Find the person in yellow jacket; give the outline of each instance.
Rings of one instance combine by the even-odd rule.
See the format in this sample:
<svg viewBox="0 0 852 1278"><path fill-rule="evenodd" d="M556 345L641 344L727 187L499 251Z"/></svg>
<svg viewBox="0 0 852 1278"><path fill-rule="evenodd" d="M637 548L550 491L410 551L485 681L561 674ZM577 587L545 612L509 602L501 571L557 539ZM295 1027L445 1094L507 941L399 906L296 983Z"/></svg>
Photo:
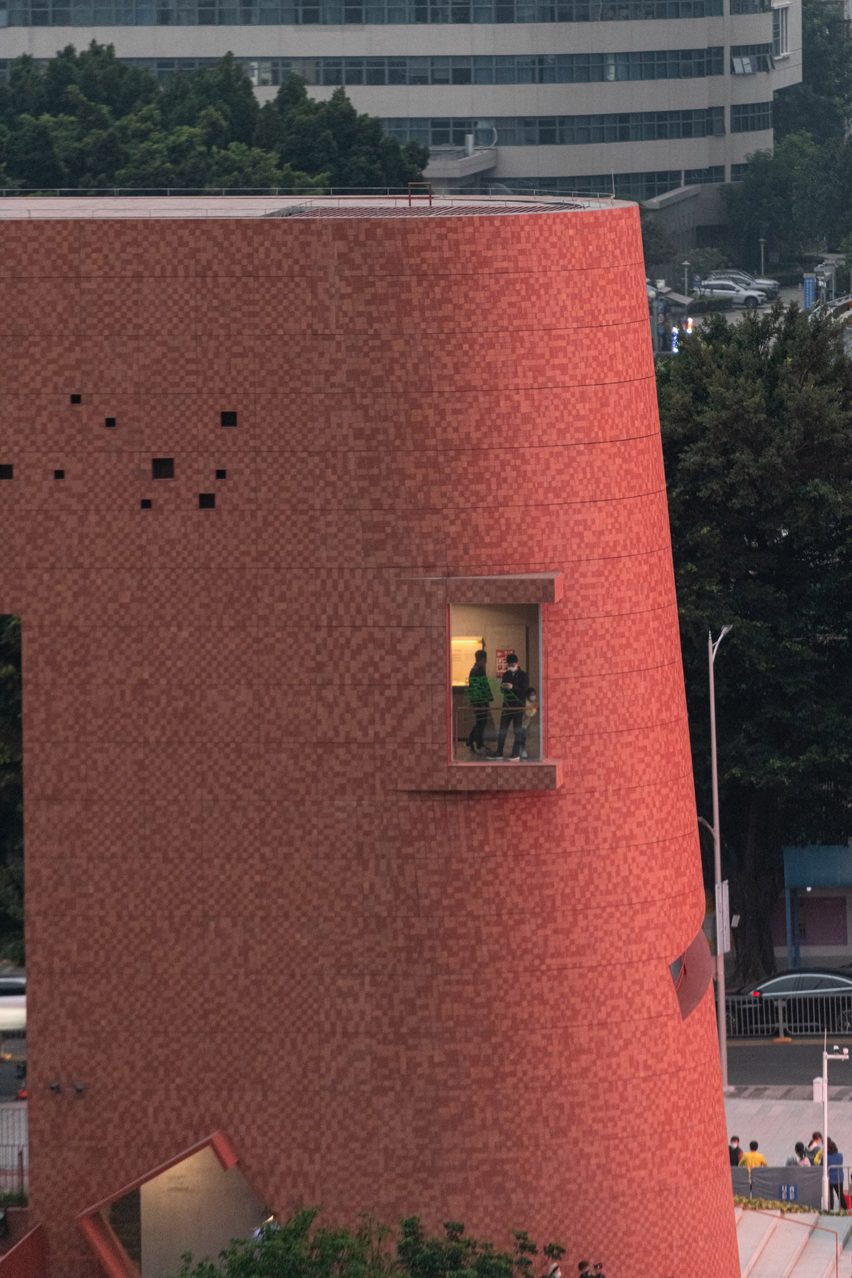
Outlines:
<svg viewBox="0 0 852 1278"><path fill-rule="evenodd" d="M749 1149L743 1156L740 1165L746 1167L750 1170L757 1167L765 1167L768 1165L764 1156L758 1152L758 1141L751 1141L749 1145Z"/></svg>

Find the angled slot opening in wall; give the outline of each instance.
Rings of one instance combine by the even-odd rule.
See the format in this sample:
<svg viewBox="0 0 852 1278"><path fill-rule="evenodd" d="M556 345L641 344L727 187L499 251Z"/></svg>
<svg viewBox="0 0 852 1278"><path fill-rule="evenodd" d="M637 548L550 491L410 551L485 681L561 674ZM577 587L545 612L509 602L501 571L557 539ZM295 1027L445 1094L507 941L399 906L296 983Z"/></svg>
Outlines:
<svg viewBox="0 0 852 1278"><path fill-rule="evenodd" d="M225 410L220 413L220 423L222 427L237 427L237 412L233 410Z"/></svg>
<svg viewBox="0 0 852 1278"><path fill-rule="evenodd" d="M4 463L0 463L0 480L12 480L14 476L14 469L13 464Z"/></svg>
<svg viewBox="0 0 852 1278"><path fill-rule="evenodd" d="M267 1216L262 1203L240 1171L234 1149L223 1132L216 1133L84 1211L78 1218L79 1227L105 1271L115 1278L139 1278L139 1274L178 1273L184 1253L191 1252L196 1256L216 1256L234 1237L249 1237Z"/></svg>
<svg viewBox="0 0 852 1278"><path fill-rule="evenodd" d="M155 480L164 480L174 478L175 470L173 458L154 458L152 461L152 478Z"/></svg>

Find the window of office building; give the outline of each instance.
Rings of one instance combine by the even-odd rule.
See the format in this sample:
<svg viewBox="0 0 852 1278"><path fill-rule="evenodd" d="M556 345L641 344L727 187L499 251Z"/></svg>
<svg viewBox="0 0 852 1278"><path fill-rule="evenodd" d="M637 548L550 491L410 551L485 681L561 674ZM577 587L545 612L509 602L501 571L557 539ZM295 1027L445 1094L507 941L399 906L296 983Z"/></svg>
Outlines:
<svg viewBox="0 0 852 1278"><path fill-rule="evenodd" d="M731 106L731 133L768 130L772 128L772 102L765 102Z"/></svg>
<svg viewBox="0 0 852 1278"><path fill-rule="evenodd" d="M522 146L573 145L719 136L724 134L724 108L712 107L707 109L589 115L533 117L496 117L488 119L424 118L387 119L383 121L385 131L402 142L414 141L431 149L446 147L464 147L466 135L473 134L478 145Z"/></svg>
<svg viewBox="0 0 852 1278"><path fill-rule="evenodd" d="M621 53L548 54L423 57L293 58L239 59L256 85L282 85L292 73L311 85L419 85L571 83L692 78L724 74L724 51L721 46L712 48ZM160 77L184 68L174 59L152 59L142 63Z"/></svg>
<svg viewBox="0 0 852 1278"><path fill-rule="evenodd" d="M482 604L470 605L461 604L450 607L451 744L453 761L487 763L539 761L543 756L540 627L540 608L536 605Z"/></svg>
<svg viewBox="0 0 852 1278"><path fill-rule="evenodd" d="M748 75L772 70L774 65L773 52L773 46L769 44L758 44L756 45L732 46L730 51L731 71L732 75Z"/></svg>
<svg viewBox="0 0 852 1278"><path fill-rule="evenodd" d="M789 25L788 21L789 11L788 7L780 7L772 9L773 34L773 53L776 58L789 56Z"/></svg>
<svg viewBox="0 0 852 1278"><path fill-rule="evenodd" d="M588 22L686 19L722 15L722 0L0 0L0 26L201 25L432 24ZM757 0L737 0L749 4Z"/></svg>

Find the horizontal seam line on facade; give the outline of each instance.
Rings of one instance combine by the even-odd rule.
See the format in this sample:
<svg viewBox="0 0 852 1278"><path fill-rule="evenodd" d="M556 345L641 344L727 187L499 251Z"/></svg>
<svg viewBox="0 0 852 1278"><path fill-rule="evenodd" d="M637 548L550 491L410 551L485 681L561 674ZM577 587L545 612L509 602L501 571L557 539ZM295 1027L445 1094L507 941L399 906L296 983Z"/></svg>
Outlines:
<svg viewBox="0 0 852 1278"><path fill-rule="evenodd" d="M610 729L594 729L579 733L564 733L560 734L552 733L549 728L547 732L549 746L562 742L577 742L596 739L604 737L608 738L618 735L627 735L633 733L644 732L676 726L687 721L687 715L684 713L667 719L661 719L648 723Z"/></svg>
<svg viewBox="0 0 852 1278"><path fill-rule="evenodd" d="M145 404L153 400L196 400L200 394L211 397L210 392L186 391L134 391L120 390L89 392L98 402L116 396L126 399L137 400ZM433 396L440 396L455 402L469 395L493 398L494 390L468 387L449 391L418 390L418 401L427 401ZM7 391L0 389L0 403L6 398L44 401L48 399L66 401L64 392L43 392ZM581 383L575 385L586 389L592 387L618 385L628 386L654 382L654 372L648 372L622 379L615 383L608 381ZM353 398L351 390L326 389L307 393L308 401L315 396L351 402ZM280 391L253 390L239 395L239 400L262 398L279 401ZM410 402L410 393L403 391L380 391L376 392L372 402L385 397ZM506 389L520 395L526 391L562 389L558 387L545 386L541 387L510 387ZM522 330L534 334L536 330ZM354 398L356 402L362 392ZM569 384L569 390L576 384ZM52 411L58 411L58 405Z"/></svg>
<svg viewBox="0 0 852 1278"><path fill-rule="evenodd" d="M548 687L562 683L575 683L585 680L591 682L597 681L601 679L622 677L626 674L648 673L655 670L670 669L679 664L676 658L672 660L633 668L628 671L601 672L593 675L548 675L546 681Z"/></svg>

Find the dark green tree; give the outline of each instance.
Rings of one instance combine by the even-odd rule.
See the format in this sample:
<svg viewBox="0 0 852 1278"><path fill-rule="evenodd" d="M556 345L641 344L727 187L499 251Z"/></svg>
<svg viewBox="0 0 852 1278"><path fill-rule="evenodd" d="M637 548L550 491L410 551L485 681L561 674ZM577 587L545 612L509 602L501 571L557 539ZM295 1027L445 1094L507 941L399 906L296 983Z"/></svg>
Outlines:
<svg viewBox="0 0 852 1278"><path fill-rule="evenodd" d="M403 146L384 135L379 120L357 112L341 87L336 89L328 101L318 103L310 98L303 81L291 76L281 88L273 103L264 108L258 121L256 137L259 144L275 150L281 163L306 172L324 171L330 186L337 188L404 188L406 183L419 180L428 159L428 150L414 144Z"/></svg>
<svg viewBox="0 0 852 1278"><path fill-rule="evenodd" d="M26 57L13 61L8 85L0 86L0 185L46 191L58 187L85 190L114 187L145 188L235 189L268 188L314 190L329 185L356 187L404 187L406 182L419 179L427 157L421 148L403 147L383 134L379 121L356 112L341 90L325 103L312 102L300 80L284 86L275 102L261 109L244 68L229 54L212 67L178 75L163 86L148 72L119 61L112 47L93 44L79 53L70 45L43 66Z"/></svg>
<svg viewBox="0 0 852 1278"><path fill-rule="evenodd" d="M798 259L805 249L823 240L832 213L830 192L836 175L831 171L828 152L819 146L808 133L793 133L784 138L772 153L760 152L752 156L742 181L726 189L732 238L736 244L739 259L754 265L761 235L786 260Z"/></svg>
<svg viewBox="0 0 852 1278"><path fill-rule="evenodd" d="M732 624L716 667L724 872L732 881L733 909L741 916L736 959L744 979L773 969L769 917L783 878L781 850L785 843L845 843L852 814L852 580L852 362L844 353L842 335L831 321L809 318L794 308L729 326L720 316L682 343L681 355L659 367L658 382L693 752L700 811L709 816L709 737L707 683L707 632Z"/></svg>
<svg viewBox="0 0 852 1278"><path fill-rule="evenodd" d="M395 1239L391 1231L365 1216L354 1229L318 1226L316 1209L299 1210L279 1226L264 1229L261 1238L234 1241L221 1253L218 1262L204 1261L195 1264L189 1255L175 1278L330 1278L459 1278L523 1278L532 1273L538 1248L523 1231L514 1233L515 1252L499 1250L490 1242L467 1236L463 1223L446 1221L442 1235L429 1235L415 1216L402 1221ZM550 1243L541 1252L550 1263L564 1256L564 1247Z"/></svg>
<svg viewBox="0 0 852 1278"><path fill-rule="evenodd" d="M806 131L818 142L845 138L852 120L852 39L842 0L802 0L802 43L803 73L801 82L776 93L774 100L774 127L776 142L790 134Z"/></svg>

